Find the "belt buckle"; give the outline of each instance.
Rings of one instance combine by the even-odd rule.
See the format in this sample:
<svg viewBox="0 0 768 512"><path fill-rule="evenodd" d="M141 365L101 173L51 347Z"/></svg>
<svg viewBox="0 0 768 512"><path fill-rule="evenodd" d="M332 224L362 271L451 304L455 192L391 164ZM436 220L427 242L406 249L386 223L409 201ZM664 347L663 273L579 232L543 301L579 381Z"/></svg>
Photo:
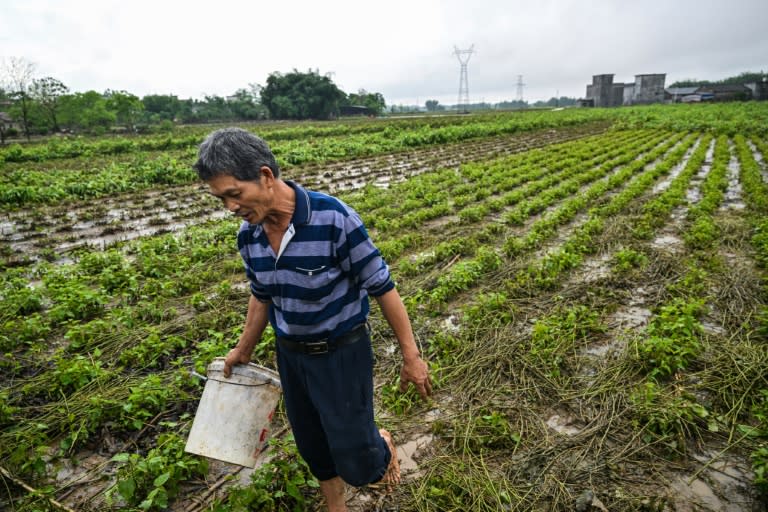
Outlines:
<svg viewBox="0 0 768 512"><path fill-rule="evenodd" d="M315 355L328 353L329 347L327 341L318 341L316 342L308 342L304 343L305 349L305 354Z"/></svg>

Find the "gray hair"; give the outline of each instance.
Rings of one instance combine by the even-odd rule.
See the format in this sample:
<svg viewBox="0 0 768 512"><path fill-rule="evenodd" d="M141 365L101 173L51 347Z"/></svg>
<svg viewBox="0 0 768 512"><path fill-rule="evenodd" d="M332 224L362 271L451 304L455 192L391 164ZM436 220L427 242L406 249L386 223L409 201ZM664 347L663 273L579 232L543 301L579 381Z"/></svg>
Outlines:
<svg viewBox="0 0 768 512"><path fill-rule="evenodd" d="M279 169L274 155L265 141L259 137L243 129L235 127L230 127L217 130L208 135L199 148L198 159L193 167L202 181L208 181L219 175L230 175L241 181L258 181L261 175L260 168L265 165L271 169L275 178L279 177Z"/></svg>

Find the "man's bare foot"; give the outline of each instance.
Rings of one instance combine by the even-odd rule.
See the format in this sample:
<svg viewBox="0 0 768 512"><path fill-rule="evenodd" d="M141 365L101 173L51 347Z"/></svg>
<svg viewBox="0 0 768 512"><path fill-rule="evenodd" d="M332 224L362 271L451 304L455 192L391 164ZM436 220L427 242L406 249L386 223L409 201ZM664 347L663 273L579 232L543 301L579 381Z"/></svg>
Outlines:
<svg viewBox="0 0 768 512"><path fill-rule="evenodd" d="M386 429L380 429L380 434L385 441L390 451L391 459L384 475L379 482L385 484L388 492L392 492L394 485L399 484L401 480L400 469L397 451L391 435Z"/></svg>

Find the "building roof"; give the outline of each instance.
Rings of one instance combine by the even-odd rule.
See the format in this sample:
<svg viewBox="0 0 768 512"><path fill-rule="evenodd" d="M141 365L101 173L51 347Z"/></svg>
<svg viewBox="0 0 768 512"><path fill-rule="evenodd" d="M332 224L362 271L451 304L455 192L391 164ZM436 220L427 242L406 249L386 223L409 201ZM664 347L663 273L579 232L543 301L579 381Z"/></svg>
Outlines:
<svg viewBox="0 0 768 512"><path fill-rule="evenodd" d="M710 85L705 85L696 89L700 92L718 92L722 93L733 92L744 92L749 91L749 88L742 84L714 84Z"/></svg>
<svg viewBox="0 0 768 512"><path fill-rule="evenodd" d="M699 88L695 86L688 87L674 87L666 88L665 90L668 94L681 96L684 95L694 94Z"/></svg>

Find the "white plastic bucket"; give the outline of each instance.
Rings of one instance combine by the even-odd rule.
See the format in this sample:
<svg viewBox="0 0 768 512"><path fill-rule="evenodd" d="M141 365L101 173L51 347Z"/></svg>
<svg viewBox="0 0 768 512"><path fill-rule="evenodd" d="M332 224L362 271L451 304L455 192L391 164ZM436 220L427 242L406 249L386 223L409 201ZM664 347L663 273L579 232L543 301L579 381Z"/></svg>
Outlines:
<svg viewBox="0 0 768 512"><path fill-rule="evenodd" d="M279 376L275 371L250 363L246 365L234 365L229 379L223 376L224 358L217 358L207 367L207 379L184 451L247 467L255 467L257 457L266 446L271 420L280 396L281 390Z"/></svg>

